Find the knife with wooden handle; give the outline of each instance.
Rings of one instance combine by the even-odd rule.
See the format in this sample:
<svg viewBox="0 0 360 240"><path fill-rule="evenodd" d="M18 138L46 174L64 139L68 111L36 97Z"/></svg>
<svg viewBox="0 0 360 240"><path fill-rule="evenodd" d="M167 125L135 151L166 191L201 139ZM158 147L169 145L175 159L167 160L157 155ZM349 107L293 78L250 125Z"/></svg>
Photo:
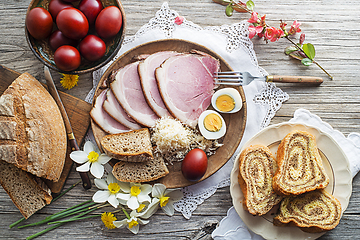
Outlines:
<svg viewBox="0 0 360 240"><path fill-rule="evenodd" d="M44 69L45 77L48 88L49 93L51 94L58 106L60 111L63 118L64 123L68 139L71 149L71 151L75 151L80 150L72 130L71 124L63 104L57 90L55 85L48 67L44 65ZM82 182L84 189L89 189L91 188L91 184L90 179L87 172L79 172L80 176L81 176Z"/></svg>

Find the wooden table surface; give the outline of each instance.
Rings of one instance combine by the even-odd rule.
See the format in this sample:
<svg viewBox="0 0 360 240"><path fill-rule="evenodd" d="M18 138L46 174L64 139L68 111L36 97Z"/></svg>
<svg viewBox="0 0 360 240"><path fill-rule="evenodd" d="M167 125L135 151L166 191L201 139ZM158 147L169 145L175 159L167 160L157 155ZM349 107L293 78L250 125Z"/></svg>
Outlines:
<svg viewBox="0 0 360 240"><path fill-rule="evenodd" d="M260 66L272 74L321 76L326 81L319 87L304 87L296 85L277 84L281 89L289 94L290 98L277 113L270 124L287 121L292 117L295 110L299 108L305 108L316 114L345 135L351 132L360 132L360 66L360 45L359 41L360 31L359 17L360 5L356 0L337 1L333 0L308 0L304 1L292 0L255 0L255 10L266 17L270 25L277 26L280 19L287 21L290 26L294 19L302 23L301 28L306 35L306 42L310 42L316 47L316 60L334 76L332 82L316 65L306 67L284 54L284 48L290 44L284 39L274 43L267 44L260 40L253 40L255 50ZM107 230L99 218L94 218L74 223L66 224L37 239L211 239L211 233L232 205L229 187L220 189L196 209L191 218L187 220L178 212L171 218L159 211L152 217L150 224L140 227L139 235L134 235L126 229ZM35 57L27 45L24 32L25 13L31 0L22 0L10 1L0 0L0 64L21 73L27 72L44 82L43 66ZM198 0L188 1L168 0L169 6L187 19L203 27L234 23L249 17L246 13L236 13L230 19L224 15L225 8L208 0ZM348 207L339 225L319 239L355 239L360 237L360 177L356 176L353 182L353 193ZM0 187L0 239L23 239L47 227L43 226L24 229L8 229L10 224L22 217L4 190ZM138 29L152 18L162 5L163 0L122 0L127 20L126 35L134 35ZM90 199L97 189L94 187L87 192L79 185L60 200L46 207L32 217L30 222L39 220L50 214ZM78 86L66 92L83 100L92 86L91 74L81 75ZM79 176L73 168L65 188L78 181ZM52 72L58 87L60 75Z"/></svg>

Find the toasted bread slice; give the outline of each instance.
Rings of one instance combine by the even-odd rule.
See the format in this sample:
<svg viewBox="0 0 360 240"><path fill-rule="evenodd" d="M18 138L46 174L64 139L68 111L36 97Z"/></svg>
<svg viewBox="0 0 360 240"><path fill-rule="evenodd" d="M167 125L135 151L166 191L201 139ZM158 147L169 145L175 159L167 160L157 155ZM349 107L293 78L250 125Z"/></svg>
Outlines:
<svg viewBox="0 0 360 240"><path fill-rule="evenodd" d="M329 184L329 178L327 175L323 166L321 157L318 150L314 136L307 132L295 130L291 132L282 140L277 152L277 156L278 170L275 175L273 181L273 187L276 192L283 195L297 195L317 189L323 189Z"/></svg>
<svg viewBox="0 0 360 240"><path fill-rule="evenodd" d="M101 141L101 145L104 151L108 156L122 161L135 162L141 162L146 161L151 158L153 158L151 141L150 138L150 133L148 128L143 128L141 129L135 130L127 132L107 135L103 137Z"/></svg>
<svg viewBox="0 0 360 240"><path fill-rule="evenodd" d="M123 182L146 182L153 181L162 177L166 176L169 172L167 167L162 157L155 157L142 162L128 162L120 161L114 165L112 172L116 179Z"/></svg>
<svg viewBox="0 0 360 240"><path fill-rule="evenodd" d="M268 147L261 145L254 145L244 149L241 153L239 159L239 173L238 178L240 186L244 196L243 206L253 215L263 215L270 211L272 207L280 202L282 198L273 191L272 186L272 179L277 167L275 159Z"/></svg>
<svg viewBox="0 0 360 240"><path fill-rule="evenodd" d="M304 232L318 232L327 231L335 228L339 223L341 216L341 203L333 196L324 190L316 190L311 192L308 192L298 196L284 198L280 206L278 215L274 219L274 225L279 226L287 226L287 225L300 227Z"/></svg>

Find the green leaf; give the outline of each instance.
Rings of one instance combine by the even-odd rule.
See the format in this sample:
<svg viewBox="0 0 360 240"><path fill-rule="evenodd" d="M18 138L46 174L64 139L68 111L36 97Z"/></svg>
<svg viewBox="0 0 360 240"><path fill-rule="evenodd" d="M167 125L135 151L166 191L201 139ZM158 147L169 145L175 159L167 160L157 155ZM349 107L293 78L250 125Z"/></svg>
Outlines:
<svg viewBox="0 0 360 240"><path fill-rule="evenodd" d="M294 46L288 46L290 47L286 47L285 52L285 54L289 55L290 54L293 52L299 50Z"/></svg>
<svg viewBox="0 0 360 240"><path fill-rule="evenodd" d="M253 1L251 0L250 0L246 2L246 5L249 10L253 10L255 5Z"/></svg>
<svg viewBox="0 0 360 240"><path fill-rule="evenodd" d="M312 60L308 58L305 58L301 60L301 63L306 66L310 66L313 62Z"/></svg>
<svg viewBox="0 0 360 240"><path fill-rule="evenodd" d="M303 50L308 57L312 60L314 59L315 55L315 50L314 46L310 43L305 44L303 46Z"/></svg>
<svg viewBox="0 0 360 240"><path fill-rule="evenodd" d="M232 16L234 10L232 6L232 4L228 4L230 5L227 5L225 12L228 17Z"/></svg>

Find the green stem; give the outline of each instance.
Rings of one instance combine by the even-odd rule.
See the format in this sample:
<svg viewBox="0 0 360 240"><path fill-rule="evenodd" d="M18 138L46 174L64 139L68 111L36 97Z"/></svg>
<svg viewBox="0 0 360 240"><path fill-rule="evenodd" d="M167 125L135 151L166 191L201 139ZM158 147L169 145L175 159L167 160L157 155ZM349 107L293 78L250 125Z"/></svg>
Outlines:
<svg viewBox="0 0 360 240"><path fill-rule="evenodd" d="M284 37L289 41L300 51L306 55L304 56L306 56L310 59L307 54L303 51L303 49L298 46L293 40L289 38L289 36ZM332 74L331 76L319 63L314 60L312 60L314 64L315 64L328 75L331 80L333 80Z"/></svg>
<svg viewBox="0 0 360 240"><path fill-rule="evenodd" d="M120 209L122 210L128 219L130 219L130 216L129 215L124 208Z"/></svg>
<svg viewBox="0 0 360 240"><path fill-rule="evenodd" d="M57 200L73 188L81 182L81 180L77 182L64 191L52 200L51 203L56 201ZM25 217L22 218L15 222L10 225L9 224L9 228L11 228L15 226L25 220Z"/></svg>
<svg viewBox="0 0 360 240"><path fill-rule="evenodd" d="M42 230L42 231L30 236L26 238L26 240L30 240L39 236L58 227L64 224L65 223L60 223L56 225L54 225L44 230Z"/></svg>
<svg viewBox="0 0 360 240"><path fill-rule="evenodd" d="M19 229L27 227L40 225L56 219L62 218L86 210L86 208L95 204L97 204L93 202L92 203L91 200L84 202L72 207L59 212L49 216L42 220L38 222L25 225L17 227L19 228Z"/></svg>
<svg viewBox="0 0 360 240"><path fill-rule="evenodd" d="M75 183L67 189L59 194L59 195L52 200L51 203L56 201L57 200L65 194L72 189L81 182L83 181L81 180L79 180L79 181Z"/></svg>

